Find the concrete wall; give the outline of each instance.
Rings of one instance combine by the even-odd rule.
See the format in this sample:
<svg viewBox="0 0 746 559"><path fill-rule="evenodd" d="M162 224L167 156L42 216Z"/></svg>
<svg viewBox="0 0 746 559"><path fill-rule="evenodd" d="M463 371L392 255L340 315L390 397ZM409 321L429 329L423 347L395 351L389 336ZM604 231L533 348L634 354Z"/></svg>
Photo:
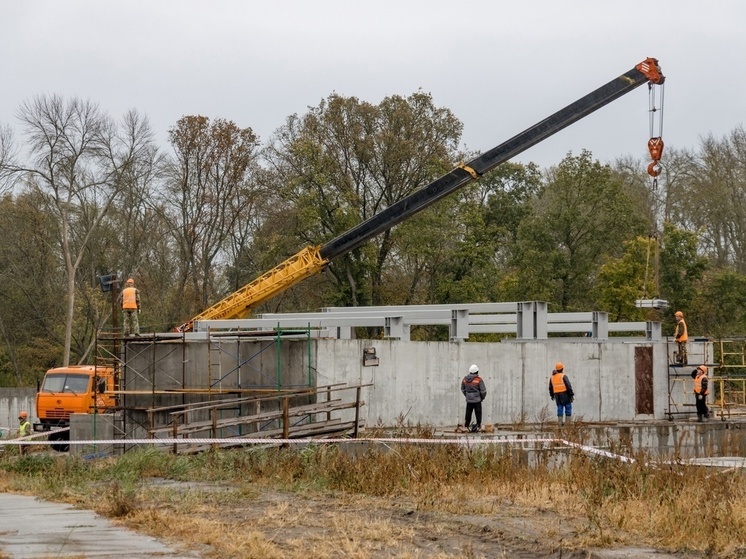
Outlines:
<svg viewBox="0 0 746 559"><path fill-rule="evenodd" d="M574 414L588 421L619 421L665 417L668 401L668 378L666 344L658 342L625 343L581 341L577 342L558 341L483 343L418 342L356 340L318 340L317 345L316 364L319 383L347 382L374 385L362 391L366 404L362 411L368 425L394 425L400 422L412 425L455 426L463 421L465 405L459 384L473 362L478 365L488 391L483 407L483 423L500 423L537 422L543 414L556 415L556 409L548 394L549 377L556 361L562 361L575 391ZM651 347L653 354L653 414L642 416L636 413L635 352L636 347ZM362 354L365 347L374 347L379 360L379 366L363 367Z"/></svg>
<svg viewBox="0 0 746 559"><path fill-rule="evenodd" d="M309 363L314 341L307 340L279 341L272 335L267 340L224 338L216 336L211 339L191 340L186 343L178 339L154 344L146 339L128 341L126 348L126 363L123 405L127 410L124 425L127 436L137 438L145 437L147 433L147 415L143 410L156 407L178 406L207 400L234 399L249 394L255 395L263 391L270 393L278 388L290 389L314 386L316 381ZM255 406L244 405L232 410L221 411L221 418L257 413ZM168 425L173 420L169 410L155 414L154 425ZM207 412L191 414L190 421L199 421L209 419ZM262 403L262 410L279 409L279 401ZM230 394L205 394L208 389L234 391ZM176 392L184 389L193 393ZM173 394L162 393L173 390Z"/></svg>
<svg viewBox="0 0 746 559"><path fill-rule="evenodd" d="M412 425L453 426L463 421L464 403L459 384L472 363L477 364L487 387L483 423L532 423L556 415L556 408L548 396L548 379L556 361L562 361L575 390L574 416L593 422L665 419L670 405L668 385L672 346L664 341L601 341L588 338L524 341L509 340L500 343L454 342L414 342L395 340L342 340L328 339L294 340L219 339L157 343L144 340L127 343L126 390L137 392L126 396L125 407L141 409L204 401L206 387L247 390L321 386L339 383L350 385L371 384L361 394L366 403L361 413L368 426L379 424L390 426L401 422ZM650 413L637 413L641 369L647 372ZM378 366L363 365L364 349L375 348ZM195 390L194 394L163 394L158 391L183 388ZM129 425L144 424L143 417L129 419ZM157 423L169 423L167 413ZM349 400L355 397L351 391L342 398ZM691 343L691 355L700 351ZM242 415L253 410L240 410Z"/></svg>
<svg viewBox="0 0 746 559"><path fill-rule="evenodd" d="M309 385L308 372L308 361L309 345L315 341L282 341L278 343L272 336L267 341L226 339L215 337L212 341L202 340L159 342L155 346L147 340L129 341L126 348L125 390L148 392L152 390L191 389L204 389L211 385L212 389L297 387ZM143 395L142 401L146 402L150 395ZM159 405L163 405L164 400L159 399Z"/></svg>
<svg viewBox="0 0 746 559"><path fill-rule="evenodd" d="M562 361L575 390L574 415L593 422L665 418L670 404L668 395L670 346L664 341L602 341L579 338L575 340L505 341L500 343L452 342L413 342L394 340L290 340L222 339L214 336L212 340L136 341L127 342L124 407L137 410L205 401L204 389L268 390L342 383L350 385L372 384L361 393L366 403L361 413L367 425L395 425L400 422L412 425L453 426L463 421L464 400L458 387L472 362L478 365L487 386L483 423L533 423L556 413L546 387L555 361ZM637 414L636 406L635 354L639 347L652 351L652 415ZM34 389L0 389L0 427L15 429L18 411L25 408L34 416ZM143 436L147 420L143 411L126 419L128 436ZM378 366L363 366L363 349L375 348ZM195 394L163 394L165 390L193 389ZM169 423L168 412L164 412L157 423ZM697 355L698 349L692 346L689 355ZM254 409L236 411L242 414L253 413ZM342 396L348 400L355 396L351 392ZM687 393L678 398L686 404Z"/></svg>
<svg viewBox="0 0 746 559"><path fill-rule="evenodd" d="M624 454L640 451L661 459L696 458L715 456L725 456L742 457L746 455L746 423L741 419L735 419L727 422L710 420L704 423L683 423L650 421L645 423L608 425L584 425L584 443L595 447L608 448Z"/></svg>
<svg viewBox="0 0 746 559"><path fill-rule="evenodd" d="M0 388L0 432L3 437L13 436L17 433L18 425L18 415L20 411L24 410L28 412L29 416L29 421L33 423L37 421L36 416L35 402L36 390L32 388Z"/></svg>
<svg viewBox="0 0 746 559"><path fill-rule="evenodd" d="M110 440L114 439L114 424L115 418L114 414L72 414L70 418L70 440L74 441L97 440ZM94 445L70 445L70 453L86 456L94 456L114 455L114 445L96 444Z"/></svg>

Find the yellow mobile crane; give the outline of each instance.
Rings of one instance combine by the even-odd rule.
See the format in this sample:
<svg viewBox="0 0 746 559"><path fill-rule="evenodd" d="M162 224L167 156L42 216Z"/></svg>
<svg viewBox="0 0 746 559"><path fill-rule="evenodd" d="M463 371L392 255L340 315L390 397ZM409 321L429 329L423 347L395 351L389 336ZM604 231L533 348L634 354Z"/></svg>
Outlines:
<svg viewBox="0 0 746 559"><path fill-rule="evenodd" d="M485 173L584 117L645 83L651 87L663 84L665 80L656 58L647 58L630 70L498 146L467 163L460 164L450 172L392 205L322 246L309 246L176 328L180 332L192 331L194 322L201 320L242 318L257 306L306 278L319 272L334 259L352 250L371 238L390 228L470 182L477 180ZM659 161L662 153L662 140L658 137L649 143L652 160L647 172L660 173Z"/></svg>

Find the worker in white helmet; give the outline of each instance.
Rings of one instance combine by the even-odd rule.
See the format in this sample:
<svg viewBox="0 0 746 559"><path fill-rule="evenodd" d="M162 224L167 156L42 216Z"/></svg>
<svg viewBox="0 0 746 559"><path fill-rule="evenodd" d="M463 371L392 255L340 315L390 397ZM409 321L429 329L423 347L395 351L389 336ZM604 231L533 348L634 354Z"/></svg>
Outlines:
<svg viewBox="0 0 746 559"><path fill-rule="evenodd" d="M466 409L464 427L476 432L481 430L482 412L482 402L486 396L486 388L483 380L479 375L479 369L475 363L469 367L469 372L463 379L461 385L461 391L464 395L466 399ZM476 423L470 426L473 412L475 415Z"/></svg>

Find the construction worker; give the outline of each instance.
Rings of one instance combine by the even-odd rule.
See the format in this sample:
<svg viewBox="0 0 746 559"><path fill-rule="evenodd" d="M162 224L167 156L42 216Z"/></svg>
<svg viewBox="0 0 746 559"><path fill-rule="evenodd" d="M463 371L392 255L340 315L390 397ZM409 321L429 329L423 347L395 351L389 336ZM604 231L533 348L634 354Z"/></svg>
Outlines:
<svg viewBox="0 0 746 559"><path fill-rule="evenodd" d="M707 396L709 394L708 385L707 367L704 365L699 365L691 374L694 379L694 389L695 399L698 421L701 422L708 417Z"/></svg>
<svg viewBox="0 0 746 559"><path fill-rule="evenodd" d="M688 334L686 322L685 322L683 313L680 310L675 313L676 326L674 334L675 341L678 345L678 351L676 357L676 361L678 364L685 365L687 364L687 357L686 344L688 340Z"/></svg>
<svg viewBox="0 0 746 559"><path fill-rule="evenodd" d="M139 292L135 285L134 279L130 278L125 281L125 287L119 297L122 306L123 314L123 330L124 336L128 336L132 333L136 336L140 336L139 327L139 323L138 316L141 310Z"/></svg>
<svg viewBox="0 0 746 559"><path fill-rule="evenodd" d="M28 413L25 411L21 411L18 418L19 420L19 427L17 435L17 438L27 437L33 434L33 428L31 424L28 419ZM25 455L28 451L29 445L19 445L21 455Z"/></svg>
<svg viewBox="0 0 746 559"><path fill-rule="evenodd" d="M466 407L464 427L474 432L481 431L482 412L482 402L486 396L486 388L484 382L479 375L479 369L476 364L472 364L469 369L469 373L462 379L461 386L461 391L466 400ZM473 411L475 415L476 423L470 426Z"/></svg>
<svg viewBox="0 0 746 559"><path fill-rule="evenodd" d="M550 398L554 400L557 406L558 426L564 426L567 417L568 422L572 414L572 403L574 399L574 392L570 380L564 372L564 366L562 362L557 362L551 376L549 383L549 392Z"/></svg>

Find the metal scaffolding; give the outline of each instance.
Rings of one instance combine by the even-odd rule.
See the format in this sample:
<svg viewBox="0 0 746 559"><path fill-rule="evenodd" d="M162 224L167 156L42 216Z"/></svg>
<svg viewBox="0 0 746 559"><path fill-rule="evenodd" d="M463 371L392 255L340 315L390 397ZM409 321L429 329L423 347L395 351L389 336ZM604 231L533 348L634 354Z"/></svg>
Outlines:
<svg viewBox="0 0 746 559"><path fill-rule="evenodd" d="M115 438L123 440L120 451L124 451L124 440L173 425L174 409L189 409L191 423L205 420L194 409L198 409L220 423L251 424L252 432L276 427L275 423L285 421L286 415L268 416L263 425L257 421L242 421L240 417L253 414L258 400L269 397L278 406L287 405L294 406L315 404L317 388L312 360L311 330L297 328L279 329L269 332L222 332L146 334L135 337L125 337L107 332L100 332L96 344L96 366L114 368L116 381L114 393L117 403L114 420ZM292 352L302 358L285 363L287 352L283 352L283 344L305 344L305 350ZM305 419L290 411L296 423L302 423ZM232 429L237 436L246 435L244 431ZM264 403L265 413L270 405Z"/></svg>

